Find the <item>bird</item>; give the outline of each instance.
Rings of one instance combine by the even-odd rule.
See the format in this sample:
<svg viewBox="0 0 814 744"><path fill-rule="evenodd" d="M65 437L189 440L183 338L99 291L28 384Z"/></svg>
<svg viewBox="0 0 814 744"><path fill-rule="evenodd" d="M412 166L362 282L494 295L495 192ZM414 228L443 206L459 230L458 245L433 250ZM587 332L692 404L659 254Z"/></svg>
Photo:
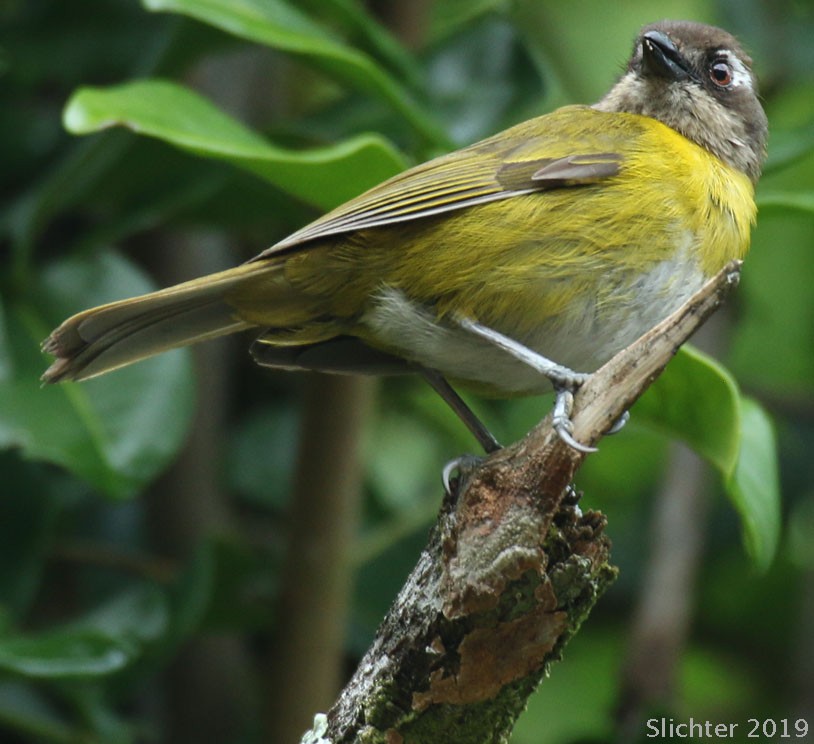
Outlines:
<svg viewBox="0 0 814 744"><path fill-rule="evenodd" d="M572 447L591 450L570 435L570 397L599 366L670 314L730 261L745 257L756 215L754 192L766 156L768 128L750 58L736 38L723 29L694 22L666 20L644 26L637 35L629 61L608 93L593 105L569 105L511 127L481 141L413 167L341 205L238 266L151 293L85 310L65 320L43 343L42 350L56 357L41 378L47 383L91 378L167 350L252 328L257 332L250 351L257 364L271 368L357 374L420 373L455 411L488 454L501 446L458 394L456 387L499 398L535 395L555 389L557 431Z"/></svg>

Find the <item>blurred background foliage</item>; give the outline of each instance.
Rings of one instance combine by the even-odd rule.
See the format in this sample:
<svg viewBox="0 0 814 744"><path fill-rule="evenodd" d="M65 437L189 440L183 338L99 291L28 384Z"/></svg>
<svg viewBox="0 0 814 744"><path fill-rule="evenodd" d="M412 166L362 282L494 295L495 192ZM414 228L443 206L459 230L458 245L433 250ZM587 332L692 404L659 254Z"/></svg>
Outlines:
<svg viewBox="0 0 814 744"><path fill-rule="evenodd" d="M644 412L588 460L577 481L585 506L606 512L620 576L553 670L514 731L516 744L645 739L644 718L651 715L739 722L745 735L747 718L814 722L814 465L814 263L814 5L808 0L639 0L621 5L595 0L412 0L362 3L355 0L83 0L1 0L0 7L0 729L3 742L287 741L310 724L310 714L331 705L330 695L308 699L301 677L327 677L329 690L353 669L420 550L440 501L439 470L447 459L474 446L455 419L420 382L397 379L358 389L353 410L370 410L359 428L361 504L348 497L351 525L325 562L349 562L354 577L324 619L339 630L335 647L321 646L326 629L299 642L317 646L315 667L282 670L275 648L309 618L289 617L280 592L301 562L292 533L312 548L331 542L308 528L333 507L329 490L303 515L289 509L291 494L321 462L296 459L307 438L299 401L332 412L315 379L258 370L248 361L246 338L210 345L194 354L175 352L80 386L41 389L39 341L68 313L220 268L250 257L333 205L405 166L569 102L591 102L613 83L640 25L666 16L718 23L740 36L755 58L772 130L769 165L759 188L760 219L737 296L697 339L772 416L777 432L783 506L780 544L771 567L759 572L741 545L741 520L723 495L724 479L650 426ZM504 442L518 438L549 409L546 399L506 403L472 400ZM744 411L745 438L772 439L765 421L750 408ZM771 479L771 452L744 464ZM284 686L303 708L278 712ZM115 128L83 138L118 122L146 136Z"/></svg>

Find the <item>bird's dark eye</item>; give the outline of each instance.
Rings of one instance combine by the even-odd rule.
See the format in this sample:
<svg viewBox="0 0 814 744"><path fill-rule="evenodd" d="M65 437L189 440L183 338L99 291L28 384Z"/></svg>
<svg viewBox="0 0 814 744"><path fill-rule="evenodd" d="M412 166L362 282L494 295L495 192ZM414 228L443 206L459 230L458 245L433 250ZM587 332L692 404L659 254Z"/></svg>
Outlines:
<svg viewBox="0 0 814 744"><path fill-rule="evenodd" d="M733 75L733 71L731 65L727 62L723 60L717 60L710 65L709 72L710 78L715 85L723 88L727 87L732 83Z"/></svg>

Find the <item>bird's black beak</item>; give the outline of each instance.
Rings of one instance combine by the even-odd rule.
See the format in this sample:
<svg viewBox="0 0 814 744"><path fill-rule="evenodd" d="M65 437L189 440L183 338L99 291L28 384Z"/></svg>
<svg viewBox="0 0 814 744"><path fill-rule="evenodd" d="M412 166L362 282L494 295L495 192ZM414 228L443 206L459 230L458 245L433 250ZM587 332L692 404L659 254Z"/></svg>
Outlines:
<svg viewBox="0 0 814 744"><path fill-rule="evenodd" d="M673 81L680 81L689 79L694 77L687 62L670 38L665 34L659 31L651 30L644 34L641 39L643 68L646 73L664 78Z"/></svg>

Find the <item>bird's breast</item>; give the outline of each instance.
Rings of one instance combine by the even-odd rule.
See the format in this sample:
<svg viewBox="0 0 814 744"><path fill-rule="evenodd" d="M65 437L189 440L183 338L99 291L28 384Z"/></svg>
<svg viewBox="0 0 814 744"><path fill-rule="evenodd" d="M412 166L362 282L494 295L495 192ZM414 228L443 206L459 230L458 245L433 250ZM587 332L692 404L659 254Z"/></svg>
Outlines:
<svg viewBox="0 0 814 744"><path fill-rule="evenodd" d="M636 275L608 278L593 289L575 296L563 310L530 327L526 318L538 309L518 304L489 326L551 360L579 372L591 372L679 307L703 285L707 277L689 253L688 248ZM362 320L375 344L442 373L449 378L467 383L482 392L507 396L542 393L551 389L549 382L526 364L481 338L465 330L451 318L438 318L433 307L410 299L399 289L383 287Z"/></svg>

